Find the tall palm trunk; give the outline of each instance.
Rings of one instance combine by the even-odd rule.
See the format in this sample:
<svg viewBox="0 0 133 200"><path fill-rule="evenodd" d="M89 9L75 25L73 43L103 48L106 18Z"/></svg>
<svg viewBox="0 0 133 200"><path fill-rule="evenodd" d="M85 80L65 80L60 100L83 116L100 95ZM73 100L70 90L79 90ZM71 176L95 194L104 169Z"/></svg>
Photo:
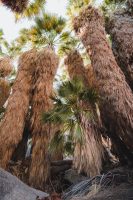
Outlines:
<svg viewBox="0 0 133 200"><path fill-rule="evenodd" d="M76 142L74 153L73 167L79 171L77 172L83 172L87 174L89 176L94 176L98 174L100 174L100 172L102 168L103 152L103 148L100 131L98 129L99 123L95 124L94 120L90 119L89 119L82 114L80 116L80 125L82 130L83 136L83 145L78 142ZM65 64L67 65L70 78L71 79L72 79L76 76L82 79L86 87L92 86L94 87L95 82L92 70L88 69L85 69L82 58L78 51L74 50L76 51L70 52L70 53L65 60ZM78 105L81 106L85 106L87 109L89 105L88 105L84 102L81 103L85 105ZM86 79L89 78L85 75L90 75L90 79ZM93 108L91 108L91 112L93 112Z"/></svg>
<svg viewBox="0 0 133 200"><path fill-rule="evenodd" d="M133 157L128 155L133 151L133 120L133 95L131 90L129 86L125 81L125 77L115 60L114 56L110 47L107 41L104 27L103 18L97 9L93 8L89 6L81 13L79 17L75 18L74 23L74 27L75 31L84 44L91 59L93 68L99 85L99 91L102 98L102 102L100 106L101 108L102 118L107 128L110 133L110 137L112 137L114 143L116 143L116 147L122 151L123 151L123 156L127 156L129 160ZM117 142L115 141L117 137ZM126 149L125 151L123 147Z"/></svg>
<svg viewBox="0 0 133 200"><path fill-rule="evenodd" d="M19 68L16 80L14 84L12 89L12 93L9 98L8 103L7 109L6 110L5 115L0 124L0 166L4 168L5 168L8 163L10 160L15 149L22 138L26 118L29 107L30 95L33 76L33 75L35 71L35 63L36 51L32 50L32 51L27 52L22 55L19 60Z"/></svg>
<svg viewBox="0 0 133 200"><path fill-rule="evenodd" d="M57 70L58 64L58 59L54 52L49 49L45 49L40 52L38 52L37 64L36 75L36 80L34 88L34 92L32 101L31 122L31 131L33 144L32 157L32 161L30 171L30 183L35 187L39 188L43 188L44 184L45 180L46 181L49 174L49 168L48 145L52 134L54 130L52 130L52 127L48 124L42 124L41 117L42 113L45 112L49 111L52 107L52 101L49 96L52 96L53 88L53 81Z"/></svg>
<svg viewBox="0 0 133 200"><path fill-rule="evenodd" d="M116 60L118 64L121 68L124 74L125 74L126 80L130 86L133 92L133 17L129 14L126 12L127 13L122 12L124 13L114 14L107 22L106 27L107 32L111 35L112 42L112 46L113 52L115 56Z"/></svg>

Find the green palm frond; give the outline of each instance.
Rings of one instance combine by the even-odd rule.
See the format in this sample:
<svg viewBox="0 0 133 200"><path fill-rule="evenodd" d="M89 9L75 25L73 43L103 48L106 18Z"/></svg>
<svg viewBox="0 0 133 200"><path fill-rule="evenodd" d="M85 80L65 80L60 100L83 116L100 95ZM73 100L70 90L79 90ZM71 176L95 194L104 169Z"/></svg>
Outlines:
<svg viewBox="0 0 133 200"><path fill-rule="evenodd" d="M43 16L41 17L36 17L35 20L36 27L40 29L41 30L46 30L44 31L49 32L54 30L57 34L60 34L62 31L64 29L66 20L64 18L60 17L57 16L57 15L49 13L43 13Z"/></svg>
<svg viewBox="0 0 133 200"><path fill-rule="evenodd" d="M95 121L95 116L93 112L95 110L96 113L96 103L98 106L99 97L97 91L93 88L92 87L88 88L85 87L82 80L76 77L75 77L70 81L66 81L59 85L57 89L56 95L51 97L54 103L54 108L50 111L46 113L44 113L42 117L43 123L61 124L62 129L61 127L60 134L62 134L55 137L57 138L53 138L52 144L51 144L54 148L59 145L60 141L63 146L64 144L63 149L67 148L73 149L75 143L78 143L83 144L84 140L84 133L83 135L84 130L82 128L81 123L81 119L82 115L87 119ZM61 142L61 140L64 140L66 133L70 138L70 139L67 144L67 141Z"/></svg>
<svg viewBox="0 0 133 200"><path fill-rule="evenodd" d="M71 32L63 32L60 37L58 50L58 54L61 56L63 56L67 54L72 50L76 48L77 48L78 44L79 44L79 40L74 36L72 36Z"/></svg>
<svg viewBox="0 0 133 200"><path fill-rule="evenodd" d="M30 19L40 14L41 10L42 12L46 3L46 0L34 0L34 1L30 3L28 7L26 8L22 14L15 14L16 21L18 21L23 18L27 18Z"/></svg>
<svg viewBox="0 0 133 200"><path fill-rule="evenodd" d="M81 93L83 91L83 87L84 87L82 80L81 80L76 77L73 79L74 80L64 82L60 87L58 90L58 95L62 97L68 97L66 96L73 97L78 96L80 92Z"/></svg>
<svg viewBox="0 0 133 200"><path fill-rule="evenodd" d="M46 13L43 12L41 16L35 18L34 20L35 24L28 29L22 29L20 32L19 36L15 41L17 46L21 46L21 49L25 47L33 48L35 47L39 48L48 46L49 47L53 48L53 49L59 44L60 38L61 33L65 26L66 21L65 19L54 14Z"/></svg>

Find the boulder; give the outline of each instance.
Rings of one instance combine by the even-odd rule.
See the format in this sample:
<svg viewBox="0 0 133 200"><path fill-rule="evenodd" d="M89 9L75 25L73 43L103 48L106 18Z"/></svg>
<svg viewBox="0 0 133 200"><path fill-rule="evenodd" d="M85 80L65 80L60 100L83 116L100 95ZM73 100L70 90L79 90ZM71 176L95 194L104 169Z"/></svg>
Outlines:
<svg viewBox="0 0 133 200"><path fill-rule="evenodd" d="M48 194L44 192L34 189L25 184L16 177L12 175L6 171L2 169L0 169L0 200L36 200L38 196L40 198L48 197Z"/></svg>

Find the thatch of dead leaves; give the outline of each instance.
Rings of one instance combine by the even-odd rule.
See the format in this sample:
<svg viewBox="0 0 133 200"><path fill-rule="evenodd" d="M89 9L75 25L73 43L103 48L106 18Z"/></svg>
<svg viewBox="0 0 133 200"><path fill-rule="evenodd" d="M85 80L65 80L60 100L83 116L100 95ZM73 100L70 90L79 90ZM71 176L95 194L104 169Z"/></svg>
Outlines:
<svg viewBox="0 0 133 200"><path fill-rule="evenodd" d="M91 86L96 87L95 75L94 74L93 69L91 65L89 65L85 67L83 61L83 60L80 54L77 50L74 50L70 52L65 59L65 61L64 62L67 67L68 72L70 77L70 79L72 79L76 76L82 79L85 85L87 86Z"/></svg>
<svg viewBox="0 0 133 200"><path fill-rule="evenodd" d="M133 119L133 95L131 90L129 86L126 82L125 77L123 73L117 64L111 49L107 41L106 36L103 19L100 12L96 9L89 6L83 10L79 17L75 18L73 25L76 33L82 41L87 50L88 54L91 52L90 56L92 63L93 68L98 82L100 95L103 99L103 103L101 105L101 109L103 120L111 134L116 134L114 135L119 136L119 140L121 140L132 153L133 149Z"/></svg>
<svg viewBox="0 0 133 200"><path fill-rule="evenodd" d="M98 135L98 130L96 126L99 124L95 125L94 126L94 121L92 120L87 119L82 113L81 115L81 125L83 129L83 136L84 140L82 145L79 143L77 143L74 150L74 154L73 167L79 171L77 172L84 172L89 176L95 176L96 174L100 174L102 167L103 151L103 147L101 139L101 134L99 133ZM68 71L70 78L71 79L72 79L76 76L82 79L86 87L95 87L96 83L94 76L94 74L92 68L88 67L88 69L85 69L84 65L83 60L80 54L77 50L73 50L75 51L70 52L66 59L65 58L65 63L67 66ZM89 106L85 103L84 102L86 108ZM93 112L93 108L91 111Z"/></svg>
<svg viewBox="0 0 133 200"><path fill-rule="evenodd" d="M97 126L94 122L86 118L86 116L82 115L81 116L81 125L83 129L83 144L78 144L77 142L74 153L74 158L73 162L75 170L76 169L78 169L78 172L83 172L87 174L87 175L91 177L95 176L101 172L102 168L102 162L104 155L103 151L103 147L101 139L101 136L98 131Z"/></svg>
<svg viewBox="0 0 133 200"><path fill-rule="evenodd" d="M8 82L9 81L4 80L6 79L0 78L0 108L3 106L9 96L10 92L10 86Z"/></svg>
<svg viewBox="0 0 133 200"><path fill-rule="evenodd" d="M1 58L0 61L0 77L4 77L8 76L11 72L13 68L13 66L10 58L8 57L3 57L5 58Z"/></svg>
<svg viewBox="0 0 133 200"><path fill-rule="evenodd" d="M112 44L113 52L115 56L117 62L121 68L126 77L126 79L130 86L133 92L133 58L132 60L133 54L133 17L126 13L122 13L118 14L118 13L111 17L111 18L107 23L107 31L111 36L112 40Z"/></svg>
<svg viewBox="0 0 133 200"><path fill-rule="evenodd" d="M28 0L1 0L1 1L4 5L10 9L15 12L22 13L27 6L28 2Z"/></svg>
<svg viewBox="0 0 133 200"><path fill-rule="evenodd" d="M35 69L36 65L35 67L36 51L34 50L30 50L32 51L26 52L20 57L19 62L19 67L17 76L14 84L12 89L12 93L9 98L7 107L4 118L3 119L0 124L0 166L4 168L5 168L8 163L10 160L15 149L22 138L24 128L27 114L29 106L30 94L32 80Z"/></svg>
<svg viewBox="0 0 133 200"><path fill-rule="evenodd" d="M36 187L43 188L43 184L46 180L48 176L49 161L48 158L48 144L50 139L51 131L51 126L48 124L42 124L41 117L42 113L47 111L52 108L52 100L49 98L52 96L53 88L53 81L57 70L58 64L58 59L55 53L50 49L46 48L38 53L37 62L36 77L36 81L34 87L34 94L32 99L31 102L32 109L31 114L31 130L33 142L32 161L30 171L30 183Z"/></svg>

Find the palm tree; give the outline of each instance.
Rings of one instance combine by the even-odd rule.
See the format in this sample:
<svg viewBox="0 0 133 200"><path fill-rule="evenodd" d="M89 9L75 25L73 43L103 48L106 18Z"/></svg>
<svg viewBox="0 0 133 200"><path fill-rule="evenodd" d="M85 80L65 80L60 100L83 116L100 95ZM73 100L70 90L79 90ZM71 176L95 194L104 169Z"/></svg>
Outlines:
<svg viewBox="0 0 133 200"><path fill-rule="evenodd" d="M73 165L79 172L83 172L90 176L95 176L93 175L99 174L102 167L103 149L101 143L101 136L99 133L97 126L97 116L95 104L98 100L98 96L95 90L90 87L86 89L86 88L81 80L75 77L70 81L65 82L60 85L57 91L58 96L53 97L54 102L55 102L53 110L43 115L43 120L47 123L49 122L54 124L58 124L58 125L62 124L61 134L68 133L66 134L72 135L74 148L74 158Z"/></svg>
<svg viewBox="0 0 133 200"><path fill-rule="evenodd" d="M41 122L41 114L42 110L47 111L52 108L52 103L50 97L53 91L53 83L56 72L58 65L58 59L54 51L56 43L59 39L62 31L65 25L65 20L54 15L43 13L43 17L35 17L35 25L28 30L24 30L24 34L18 38L18 44L24 41L24 47L31 45L32 47L36 47L42 51L38 53L37 62L37 66L35 74L35 78L33 86L33 95L31 99L31 111L30 130L32 138L33 143L32 154L32 161L30 169L30 183L34 186L42 189L49 175L49 161L47 157L48 152L47 145L50 139L56 130L56 127L50 127L49 124L43 126Z"/></svg>
<svg viewBox="0 0 133 200"><path fill-rule="evenodd" d="M93 68L98 82L100 94L103 99L101 106L100 104L101 109L102 117L104 123L109 131L109 135L112 139L116 146L118 150L120 150L123 156L131 160L132 156L133 155L129 156L133 149L132 138L133 140L132 130L133 132L133 123L131 119L133 118L133 96L131 90L126 82L123 74L116 62L114 56L110 47L107 41L104 27L103 22L103 18L97 9L90 6L83 10L79 17L75 18L74 23L74 28L76 33L82 41L91 59Z"/></svg>
<svg viewBox="0 0 133 200"><path fill-rule="evenodd" d="M35 66L36 54L36 50L32 50L28 52L26 52L20 57L19 62L19 68L15 82L13 85L12 89L12 93L9 98L8 100L8 104L6 110L6 111L2 120L0 123L0 166L4 168L6 167L12 156L19 142L21 141L25 124L25 121L29 107L30 98L32 81L33 81L33 76L35 72L36 64Z"/></svg>
<svg viewBox="0 0 133 200"><path fill-rule="evenodd" d="M53 83L55 75L57 70L58 64L58 58L52 49L48 48L45 48L45 49L39 52L38 53L36 73L35 78L36 76L36 80L33 86L33 96L31 100L31 120L30 118L31 129L30 127L32 138L33 143L32 156L32 160L30 170L30 184L38 188L43 188L46 181L49 175L49 168L48 147L47 149L48 145L50 139L54 133L54 127L52 127L48 124L42 125L41 116L42 111L48 112L47 111L53 107L52 102L50 98L53 92Z"/></svg>

